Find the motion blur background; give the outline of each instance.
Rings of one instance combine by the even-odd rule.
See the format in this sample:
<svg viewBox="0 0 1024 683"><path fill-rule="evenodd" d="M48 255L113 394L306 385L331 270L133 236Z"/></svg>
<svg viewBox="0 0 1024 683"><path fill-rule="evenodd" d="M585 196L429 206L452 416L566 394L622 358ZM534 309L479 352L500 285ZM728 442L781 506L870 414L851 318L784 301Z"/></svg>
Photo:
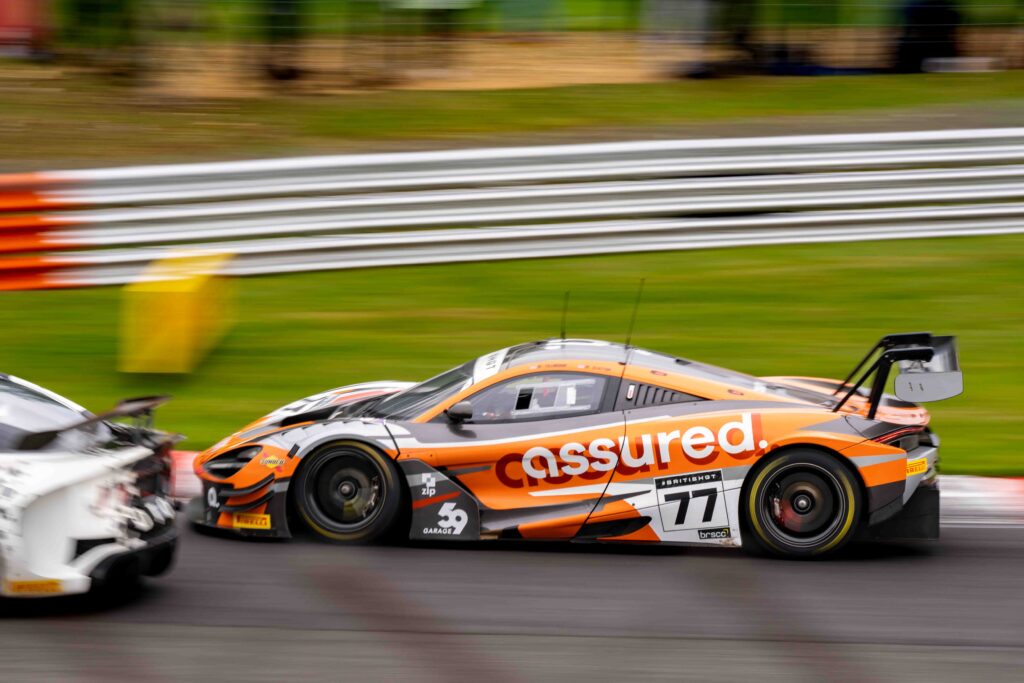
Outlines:
<svg viewBox="0 0 1024 683"><path fill-rule="evenodd" d="M1024 67L1024 2L1011 0L174 0L6 0L0 6L0 52L22 60L2 62L4 113L0 126L4 166L20 169L139 160L190 159L349 148L358 142L378 150L382 141L446 138L515 134L532 140L542 131L578 136L597 126L643 128L699 121L949 103L998 98L1016 92L1020 76L1005 71ZM924 72L1000 73L986 78L856 80L859 76ZM698 85L679 81L712 77L737 79ZM797 82L762 80L767 76L816 78ZM708 131L728 135L734 124ZM818 81L843 74L852 80Z"/></svg>
<svg viewBox="0 0 1024 683"><path fill-rule="evenodd" d="M0 289L0 359L0 367L100 410L124 396L167 392L176 398L158 414L158 425L185 433L196 451L279 405L333 386L376 379L418 380L500 347L558 334L563 291L572 290L569 335L621 340L638 280L648 279L634 340L640 345L755 373L841 377L882 334L920 329L959 335L966 394L931 408L943 443L944 473L1023 476L1024 241L1019 139L993 142L980 162L846 163L843 156L885 150L876 143L781 148L778 154L833 154L821 174L915 172L914 201L872 199L871 193L911 187L909 177L799 179L806 168L669 171L645 178L749 183L772 174L773 192L796 192L806 182L825 206L844 192L865 191L864 207L957 211L966 236L633 252L620 236L616 253L557 258L336 269L233 279L223 307L201 312L228 320L185 372L123 372L125 339L190 340L174 304L152 307L140 326L129 329L125 269L103 286L55 286L38 259L126 250L137 265L168 255L148 224L125 212L193 206L170 199L108 198L103 188L56 200L48 171L305 155L396 152L526 145L842 133L905 132L1023 126L1024 1L1005 0L0 0ZM227 664L257 680L351 670L374 676L531 679L585 672L591 679L678 677L680 658L700 676L867 680L895 676L1012 678L1021 663L1020 530L951 530L942 550L879 550L825 567L782 565L696 552L684 557L612 551L368 549L249 545L187 537L180 570L140 602L100 622L6 633L8 680L46 680L57 672L110 681L123 673L113 662L127 656L150 677L196 676ZM227 173L189 190L238 210L246 177ZM300 206L266 218L272 236L301 242L315 237ZM748 218L762 211L671 206L644 216L668 220ZM330 187L286 192L288 200L343 198L359 192ZM692 186L665 195L686 202L737 193ZM1009 217L973 234L974 207ZM392 225L338 231L390 240ZM477 229L472 212L490 206L480 200L460 222L430 227ZM284 657L270 662L257 642L283 643ZM698 605L708 621L696 622L671 605ZM450 189L487 189L489 181L469 179ZM336 208L330 220L355 220L357 209ZM596 187L587 200L628 195ZM938 140L944 154L974 143ZM288 171L273 171L260 181L290 181ZM366 633L392 633L392 640L361 640ZM555 590L567 576L581 577L571 588ZM441 162L424 174L455 172ZM134 170L118 190L131 194ZM425 664L401 663L409 650ZM921 575L909 587L892 578ZM677 163L708 155L685 151Z"/></svg>
<svg viewBox="0 0 1024 683"><path fill-rule="evenodd" d="M146 248L161 256L151 223L124 214L137 207L173 208L177 194L141 199L130 170L117 192L99 186L84 198L25 202L52 185L25 173L64 169L353 152L383 152L553 143L996 127L1024 122L1024 3L1014 0L886 0L829 2L722 0L3 0L0 17L0 172L6 172L2 224L5 290L39 285L35 257L74 247ZM178 397L164 418L200 450L234 427L291 399L330 386L376 378L418 379L492 349L557 332L562 291L574 290L570 333L621 339L635 282L644 275L650 283L637 338L649 346L762 374L793 372L840 377L862 350L885 332L918 328L961 334L970 398L934 407L948 436L947 472L1024 473L1018 454L1021 367L1012 361L1022 328L1019 237L998 238L803 246L381 269L246 279L239 284L237 323L193 372L174 376L118 373L122 295L117 287L3 294L4 370L27 376L97 407L126 394L165 391ZM268 213L272 234L309 241L315 217L348 220L366 211L341 205L331 211ZM994 193L964 201L1010 201L1022 187L1014 167L970 169L957 186L969 192L987 173ZM900 187L907 179L826 177L800 181L828 197L851 187L874 191ZM189 180L214 192L183 203L245 216L247 196L218 198L230 175ZM367 191L337 189L324 187L252 195L296 198L362 196ZM784 163L771 171L738 167L716 173L720 181L775 172L774 192L787 190ZM824 171L872 169L844 166L845 151L882 149L868 140L840 146ZM683 150L663 178L717 176L684 166L695 153ZM736 191L692 187L659 195L683 201ZM671 207L649 215L679 218L728 214ZM473 204L454 227L478 228L494 219L473 221ZM97 199L108 212L61 213ZM380 221L340 232L391 233ZM760 153L813 153L827 148L810 145ZM166 322L150 332L172 338L182 330ZM94 230L63 240L59 227L77 228ZM458 188L511 183L468 179ZM922 175L921 188L935 192L943 188ZM290 181L287 169L260 182ZM918 163L939 172L952 162ZM584 189L584 200L609 191ZM943 205L942 195L917 204ZM452 172L440 161L431 173Z"/></svg>

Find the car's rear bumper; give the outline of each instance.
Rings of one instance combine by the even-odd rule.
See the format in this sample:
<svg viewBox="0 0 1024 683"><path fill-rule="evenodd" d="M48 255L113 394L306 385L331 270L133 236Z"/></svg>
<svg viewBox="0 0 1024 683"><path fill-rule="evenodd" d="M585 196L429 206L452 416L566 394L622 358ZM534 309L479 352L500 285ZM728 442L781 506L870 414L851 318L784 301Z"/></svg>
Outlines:
<svg viewBox="0 0 1024 683"><path fill-rule="evenodd" d="M173 563L177 548L178 535L176 527L172 523L157 536L147 539L147 544L143 547L115 554L101 561L89 574L94 584L101 583L116 582L123 577L140 576L158 576L168 571Z"/></svg>
<svg viewBox="0 0 1024 683"><path fill-rule="evenodd" d="M875 527L901 514L918 490L924 487L932 487L936 485L939 454L938 445L928 444L909 450L904 459L891 463L905 468L902 478L886 483L877 484L867 487L868 527Z"/></svg>
<svg viewBox="0 0 1024 683"><path fill-rule="evenodd" d="M899 512L883 522L870 527L869 532L872 538L882 540L935 540L939 538L940 512L940 496L937 480L933 478L923 482L919 485Z"/></svg>

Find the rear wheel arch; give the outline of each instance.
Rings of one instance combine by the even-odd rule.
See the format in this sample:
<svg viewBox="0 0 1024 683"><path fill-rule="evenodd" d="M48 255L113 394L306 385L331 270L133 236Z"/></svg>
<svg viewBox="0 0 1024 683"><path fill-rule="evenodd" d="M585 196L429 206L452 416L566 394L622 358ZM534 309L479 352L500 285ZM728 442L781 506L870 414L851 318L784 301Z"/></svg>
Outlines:
<svg viewBox="0 0 1024 683"><path fill-rule="evenodd" d="M867 488L862 476L854 462L840 452L822 445L809 442L807 443L796 443L787 445L767 453L756 462L744 478L743 489L744 495L756 473L765 466L770 459L793 450L815 450L834 458L849 471L856 480L862 493L866 494Z"/></svg>
<svg viewBox="0 0 1024 683"><path fill-rule="evenodd" d="M862 528L868 518L867 501L867 487L856 465L840 452L818 444L808 442L790 444L768 453L757 461L744 477L738 506L739 510L739 521L743 547L757 555L760 543L754 538L755 531L750 527L750 515L748 508L751 489L760 474L772 463L785 456L800 452L811 452L826 456L839 465L851 478L861 502L860 509L856 511L857 517L854 523L856 527Z"/></svg>

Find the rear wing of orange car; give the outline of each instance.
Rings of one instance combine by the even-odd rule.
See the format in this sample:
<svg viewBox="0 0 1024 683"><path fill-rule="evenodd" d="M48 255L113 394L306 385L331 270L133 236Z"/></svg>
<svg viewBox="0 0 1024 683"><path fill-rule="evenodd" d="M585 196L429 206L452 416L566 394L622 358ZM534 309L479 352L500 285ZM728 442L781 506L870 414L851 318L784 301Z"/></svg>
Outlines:
<svg viewBox="0 0 1024 683"><path fill-rule="evenodd" d="M899 374L895 381L895 395L902 400L917 403L945 400L963 392L963 384L955 336L935 336L926 332L887 335L880 339L849 374L833 395L838 396L845 388L846 392L833 408L833 412L838 411L872 377L869 399L868 419L874 419L890 374L892 365L898 362ZM851 381L863 370L863 374L851 385Z"/></svg>

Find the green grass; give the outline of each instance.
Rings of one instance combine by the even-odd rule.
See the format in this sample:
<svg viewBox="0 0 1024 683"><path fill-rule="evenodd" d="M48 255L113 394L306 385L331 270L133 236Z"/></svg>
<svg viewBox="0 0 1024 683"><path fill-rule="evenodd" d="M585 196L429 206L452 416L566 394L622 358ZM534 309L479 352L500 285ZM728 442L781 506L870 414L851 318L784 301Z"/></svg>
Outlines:
<svg viewBox="0 0 1024 683"><path fill-rule="evenodd" d="M1024 475L1024 371L1024 236L1005 237L772 247L368 270L245 279L240 282L240 322L192 377L122 376L115 371L119 290L111 288L76 291L7 293L0 300L4 344L0 349L0 369L37 381L98 410L127 395L156 392L174 393L176 400L161 410L159 424L189 434L188 446L203 447L246 422L290 400L336 385L376 379L421 379L480 354L521 341L558 335L562 291L573 290L569 329L571 336L622 339L638 278L649 279L634 338L640 345L755 373L842 376L877 338L888 332L926 330L959 335L966 394L932 406L935 427L943 438L945 472Z"/></svg>
<svg viewBox="0 0 1024 683"><path fill-rule="evenodd" d="M736 119L815 114L963 103L986 100L1019 99L1024 91L1024 72L1009 72L996 77L894 76L807 78L751 78L693 83L589 86L544 89L464 92L391 92L350 101L340 111L336 103L308 102L300 111L299 130L314 137L355 138L371 136L428 137L451 131L480 134L521 130L554 130L598 126L652 126ZM254 106L256 117L274 116L276 107Z"/></svg>
<svg viewBox="0 0 1024 683"><path fill-rule="evenodd" d="M251 100L219 100L196 102L148 97L85 79L55 81L50 87L30 80L22 87L0 85L0 171L82 164L97 165L291 153L319 153L349 149L375 149L392 145L426 144L457 140L492 145L497 135L527 136L541 132L556 135L591 136L630 130L637 136L652 128L694 124L712 128L712 133L733 130L732 122L815 115L845 115L855 127L861 113L928 112L930 107L963 107L983 103L987 110L1019 111L1024 85L1024 71L991 74L801 78L752 78L659 84L587 86L540 89L447 92L392 91L331 97L281 97Z"/></svg>

